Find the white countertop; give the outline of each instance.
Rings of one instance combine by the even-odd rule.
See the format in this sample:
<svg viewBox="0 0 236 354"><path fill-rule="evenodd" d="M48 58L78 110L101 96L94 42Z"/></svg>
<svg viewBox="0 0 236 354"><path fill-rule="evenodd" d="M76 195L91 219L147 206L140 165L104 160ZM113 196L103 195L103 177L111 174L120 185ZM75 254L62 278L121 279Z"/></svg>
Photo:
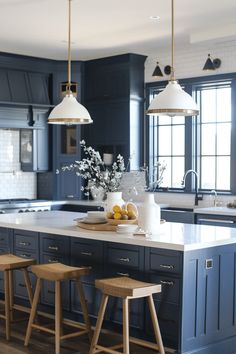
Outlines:
<svg viewBox="0 0 236 354"><path fill-rule="evenodd" d="M204 208L196 208L194 209L194 213L207 214L218 215L235 216L236 216L236 210L235 208L219 207L206 207Z"/></svg>
<svg viewBox="0 0 236 354"><path fill-rule="evenodd" d="M216 246L236 243L236 229L232 228L212 226L174 223L169 223L161 224L157 234L147 238L140 236L134 236L131 234L117 234L116 232L98 231L90 231L82 229L76 226L75 218L84 216L84 214L72 212L56 211L49 211L47 212L19 214L10 214L0 215L0 227L28 230L32 231L84 238L105 241L129 244L175 250L184 251L200 249Z"/></svg>

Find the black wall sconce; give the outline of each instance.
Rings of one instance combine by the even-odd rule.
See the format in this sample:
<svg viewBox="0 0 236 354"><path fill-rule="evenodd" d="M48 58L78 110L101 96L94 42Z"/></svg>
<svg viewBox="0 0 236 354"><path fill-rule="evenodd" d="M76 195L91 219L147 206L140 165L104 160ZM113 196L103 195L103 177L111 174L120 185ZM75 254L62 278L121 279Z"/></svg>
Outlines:
<svg viewBox="0 0 236 354"><path fill-rule="evenodd" d="M159 62L157 62L157 64L153 72L152 77L159 78L157 77L162 77L164 76L162 71L159 65ZM165 75L170 75L171 73L171 67L170 65L166 65L163 70L164 70Z"/></svg>
<svg viewBox="0 0 236 354"><path fill-rule="evenodd" d="M218 58L212 59L211 55L209 53L206 61L202 70L213 70L211 71L218 69L221 65L221 60Z"/></svg>

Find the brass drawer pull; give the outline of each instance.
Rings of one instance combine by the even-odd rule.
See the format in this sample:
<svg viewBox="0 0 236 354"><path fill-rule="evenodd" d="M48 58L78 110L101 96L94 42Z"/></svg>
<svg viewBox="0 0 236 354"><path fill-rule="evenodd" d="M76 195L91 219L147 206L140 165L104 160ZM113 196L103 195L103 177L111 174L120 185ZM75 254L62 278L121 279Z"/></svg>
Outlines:
<svg viewBox="0 0 236 354"><path fill-rule="evenodd" d="M236 222L232 220L216 219L210 219L206 218L202 218L197 220L200 222L211 222L216 223L229 224L233 224Z"/></svg>
<svg viewBox="0 0 236 354"><path fill-rule="evenodd" d="M91 256L94 254L91 252L81 252L81 255L87 256Z"/></svg>
<svg viewBox="0 0 236 354"><path fill-rule="evenodd" d="M170 269L174 269L174 265L162 264L158 265L161 267L159 268Z"/></svg>
<svg viewBox="0 0 236 354"><path fill-rule="evenodd" d="M25 242L21 241L20 240L19 245L24 246L29 246L32 244L29 242Z"/></svg>
<svg viewBox="0 0 236 354"><path fill-rule="evenodd" d="M48 249L58 251L59 248L56 246L48 246Z"/></svg>
<svg viewBox="0 0 236 354"><path fill-rule="evenodd" d="M20 254L20 257L27 258L31 258L31 254Z"/></svg>
<svg viewBox="0 0 236 354"><path fill-rule="evenodd" d="M159 280L161 281L159 282L163 285L173 286L174 284L174 282L172 281Z"/></svg>
<svg viewBox="0 0 236 354"><path fill-rule="evenodd" d="M117 275L129 277L130 276L129 273L127 273L117 272Z"/></svg>
<svg viewBox="0 0 236 354"><path fill-rule="evenodd" d="M124 262L128 262L126 263L130 262L130 259L128 258L118 258L119 261Z"/></svg>
<svg viewBox="0 0 236 354"><path fill-rule="evenodd" d="M58 260L56 259L49 259L48 262L51 263L58 263Z"/></svg>

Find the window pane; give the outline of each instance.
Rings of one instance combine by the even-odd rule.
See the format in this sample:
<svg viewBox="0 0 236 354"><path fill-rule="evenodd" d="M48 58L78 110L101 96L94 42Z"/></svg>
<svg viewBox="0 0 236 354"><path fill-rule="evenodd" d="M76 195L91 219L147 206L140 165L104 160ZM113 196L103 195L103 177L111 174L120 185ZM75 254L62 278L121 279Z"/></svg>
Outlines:
<svg viewBox="0 0 236 354"><path fill-rule="evenodd" d="M174 116L176 117L172 117L172 124L183 124L184 126L185 122L185 117L179 116Z"/></svg>
<svg viewBox="0 0 236 354"><path fill-rule="evenodd" d="M217 189L228 190L230 190L230 158L229 156L227 157L218 157L217 160Z"/></svg>
<svg viewBox="0 0 236 354"><path fill-rule="evenodd" d="M215 124L202 124L201 135L201 140L202 138L201 145L201 149L202 155L215 155L215 147L216 129Z"/></svg>
<svg viewBox="0 0 236 354"><path fill-rule="evenodd" d="M171 123L171 117L167 116L159 116L158 119L158 124L161 125L170 125Z"/></svg>
<svg viewBox="0 0 236 354"><path fill-rule="evenodd" d="M174 155L184 155L185 145L185 127L181 125L182 126L173 126L172 128L172 132L173 142L172 151Z"/></svg>
<svg viewBox="0 0 236 354"><path fill-rule="evenodd" d="M230 155L231 141L231 123L219 123L217 126L217 155Z"/></svg>
<svg viewBox="0 0 236 354"><path fill-rule="evenodd" d="M202 122L212 122L216 121L216 94L215 89L206 89L201 91L201 118Z"/></svg>
<svg viewBox="0 0 236 354"><path fill-rule="evenodd" d="M172 164L173 168L172 175L172 187L177 188L181 188L181 182L183 178L185 170L184 157L174 157L173 160Z"/></svg>
<svg viewBox="0 0 236 354"><path fill-rule="evenodd" d="M171 155L171 126L160 126L159 129L159 155L162 156Z"/></svg>
<svg viewBox="0 0 236 354"><path fill-rule="evenodd" d="M215 189L215 157L202 157L201 162L201 188L206 189Z"/></svg>
<svg viewBox="0 0 236 354"><path fill-rule="evenodd" d="M231 88L229 87L225 88L222 88L217 90L217 121L231 121Z"/></svg>
<svg viewBox="0 0 236 354"><path fill-rule="evenodd" d="M166 169L163 175L163 183L160 185L163 187L171 187L171 171L172 173L171 164L171 158L169 157L164 157L160 160L165 160L165 161L167 165Z"/></svg>

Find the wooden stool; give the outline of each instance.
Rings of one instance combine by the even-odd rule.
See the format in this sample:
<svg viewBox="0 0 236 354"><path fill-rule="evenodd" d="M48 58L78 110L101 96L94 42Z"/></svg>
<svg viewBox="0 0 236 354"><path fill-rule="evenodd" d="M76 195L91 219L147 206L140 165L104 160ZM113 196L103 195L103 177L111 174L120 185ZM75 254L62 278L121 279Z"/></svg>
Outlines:
<svg viewBox="0 0 236 354"><path fill-rule="evenodd" d="M10 338L10 323L13 322L14 297L13 288L13 273L12 275L13 270L19 269L23 270L25 282L31 306L32 306L33 296L32 288L27 268L28 267L36 263L36 261L32 259L27 259L16 256L12 254L6 254L4 255L0 255L0 271L4 271L4 282L5 304L5 314L0 316L1 319L2 317L5 321L6 331L6 339L9 340ZM18 310L24 310L19 308L18 308Z"/></svg>
<svg viewBox="0 0 236 354"><path fill-rule="evenodd" d="M91 328L85 299L82 285L80 281L80 276L88 275L90 271L90 267L80 267L82 268L68 266L60 263L52 263L46 264L32 266L32 272L36 274L38 277L31 311L25 340L25 346L28 346L32 331L33 328L35 328L55 335L55 353L60 354L60 341L64 339L72 338L83 334L88 333L90 340L91 338ZM79 324L62 319L61 294L61 281L65 280L75 280L77 284L78 288L81 305L85 322L85 326L78 323ZM41 288L42 279L51 281L55 281L55 330L50 329L35 323L36 312ZM80 331L64 335L62 335L62 325L63 323L73 327L80 328Z"/></svg>
<svg viewBox="0 0 236 354"><path fill-rule="evenodd" d="M101 290L103 294L98 316L96 327L92 341L89 354L93 354L99 352L105 352L115 354L120 352L115 350L123 347L123 354L129 354L129 343L132 342L139 345L153 349L158 350L161 354L165 354L164 348L154 304L152 294L161 292L161 285L152 284L139 281L126 277L117 277L119 278L102 279L95 282L97 288ZM97 344L108 300L109 295L110 296L118 297L123 299L123 344L115 345L108 348ZM133 338L129 338L129 300L146 297L147 297L149 305L157 345L146 341Z"/></svg>

